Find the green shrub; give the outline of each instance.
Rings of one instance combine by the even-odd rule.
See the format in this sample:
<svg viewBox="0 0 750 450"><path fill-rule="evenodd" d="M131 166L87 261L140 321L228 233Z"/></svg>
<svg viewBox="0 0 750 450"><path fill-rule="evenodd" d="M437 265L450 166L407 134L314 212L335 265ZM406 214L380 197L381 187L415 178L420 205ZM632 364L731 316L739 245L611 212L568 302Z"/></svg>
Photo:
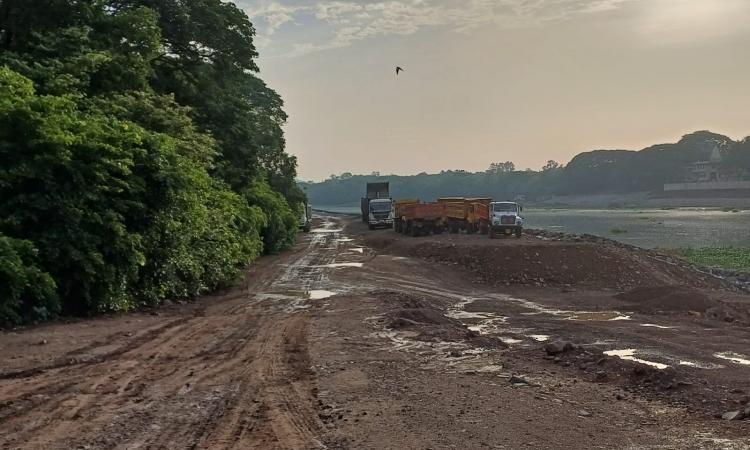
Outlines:
<svg viewBox="0 0 750 450"><path fill-rule="evenodd" d="M43 320L55 315L59 312L60 306L56 293L55 284L51 276L39 268L37 258L38 252L30 242L12 239L0 234L0 325L14 324L30 320Z"/></svg>

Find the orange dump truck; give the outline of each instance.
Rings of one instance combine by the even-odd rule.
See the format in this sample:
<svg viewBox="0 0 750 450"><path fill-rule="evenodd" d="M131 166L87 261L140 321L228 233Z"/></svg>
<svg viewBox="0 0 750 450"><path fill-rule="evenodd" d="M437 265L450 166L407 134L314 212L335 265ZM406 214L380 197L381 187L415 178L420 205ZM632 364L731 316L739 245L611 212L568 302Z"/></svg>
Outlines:
<svg viewBox="0 0 750 450"><path fill-rule="evenodd" d="M405 200L397 200L394 205L394 231L415 236L426 235L431 233L438 234L444 230L444 206L440 203L422 203L417 199L409 199Z"/></svg>
<svg viewBox="0 0 750 450"><path fill-rule="evenodd" d="M439 198L437 202L443 205L445 215L444 220L448 230L452 233L458 233L461 229L470 234L477 232L487 233L489 221L489 205L492 199L488 198L473 198L453 197Z"/></svg>

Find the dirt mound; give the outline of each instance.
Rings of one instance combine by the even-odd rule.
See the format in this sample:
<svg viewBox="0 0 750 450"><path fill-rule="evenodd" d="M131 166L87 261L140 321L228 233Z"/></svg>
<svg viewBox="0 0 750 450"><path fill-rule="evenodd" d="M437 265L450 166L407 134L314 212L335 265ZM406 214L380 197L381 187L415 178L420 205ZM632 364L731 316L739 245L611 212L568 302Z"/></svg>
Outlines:
<svg viewBox="0 0 750 450"><path fill-rule="evenodd" d="M708 295L696 289L684 286L664 285L665 286L645 287L639 287L626 292L615 295L616 299L634 304L635 308L643 312L667 311L682 312L694 311L703 313L710 308L718 306L718 302L711 300Z"/></svg>

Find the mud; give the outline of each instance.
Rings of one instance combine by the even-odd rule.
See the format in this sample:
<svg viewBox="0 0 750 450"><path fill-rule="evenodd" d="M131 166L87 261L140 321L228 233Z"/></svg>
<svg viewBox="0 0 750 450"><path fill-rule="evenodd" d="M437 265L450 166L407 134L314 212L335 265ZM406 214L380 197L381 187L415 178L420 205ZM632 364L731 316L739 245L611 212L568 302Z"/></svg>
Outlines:
<svg viewBox="0 0 750 450"><path fill-rule="evenodd" d="M750 421L722 421L723 412L744 408L750 398L750 329L742 319L750 299L718 280L650 252L642 252L590 238L541 240L533 236L489 241L483 236L447 235L412 239L386 230L370 231L363 225L332 216L316 219L313 233L303 234L293 251L259 260L233 289L186 304L173 304L158 310L0 332L0 449L47 449L233 449L502 448L750 449ZM708 299L705 310L678 300L673 292L698 293ZM557 339L574 343L573 350L549 357L543 346ZM663 286L690 287L690 291L668 289L665 294L678 307L664 308L658 294ZM654 288L637 301L614 296L637 288Z"/></svg>

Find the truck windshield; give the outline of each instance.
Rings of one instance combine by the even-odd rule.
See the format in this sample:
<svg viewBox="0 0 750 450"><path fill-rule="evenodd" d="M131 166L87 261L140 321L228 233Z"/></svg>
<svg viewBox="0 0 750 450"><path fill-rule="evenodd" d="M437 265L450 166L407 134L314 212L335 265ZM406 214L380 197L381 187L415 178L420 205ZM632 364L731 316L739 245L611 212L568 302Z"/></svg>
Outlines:
<svg viewBox="0 0 750 450"><path fill-rule="evenodd" d="M517 204L511 203L496 203L493 207L493 211L496 212L509 212L516 213L518 212L518 208Z"/></svg>
<svg viewBox="0 0 750 450"><path fill-rule="evenodd" d="M371 202L370 205L370 210L374 212L381 212L390 211L391 209L391 202Z"/></svg>

